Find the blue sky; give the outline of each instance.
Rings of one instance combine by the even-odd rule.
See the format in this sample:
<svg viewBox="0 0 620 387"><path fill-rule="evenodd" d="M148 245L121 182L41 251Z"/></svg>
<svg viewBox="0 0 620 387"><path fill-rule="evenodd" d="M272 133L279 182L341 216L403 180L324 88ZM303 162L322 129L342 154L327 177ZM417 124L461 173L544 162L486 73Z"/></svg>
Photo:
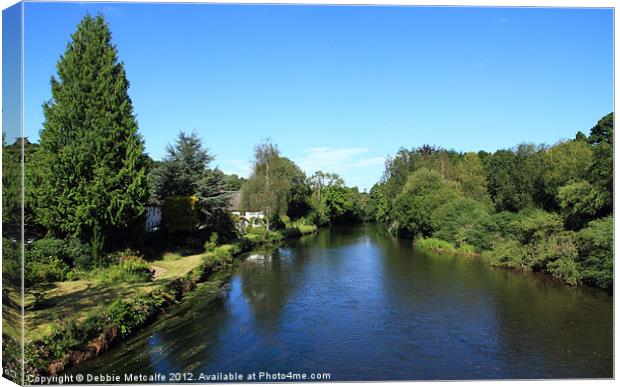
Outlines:
<svg viewBox="0 0 620 387"><path fill-rule="evenodd" d="M196 131L216 158L214 165L229 173L247 175L255 144L270 137L285 155L298 163L308 174L318 169L342 174L348 184L368 189L382 174L384 157L400 148L428 143L463 151L494 150L526 142L551 144L563 138L572 138L577 130L588 130L600 117L613 110L613 10L603 9L380 7L165 4L123 4L27 3L25 7L25 134L36 140L43 120L41 104L51 97L49 81L76 25L86 13L104 13L131 83L129 91L148 154L159 160L167 143L173 141L179 130Z"/></svg>

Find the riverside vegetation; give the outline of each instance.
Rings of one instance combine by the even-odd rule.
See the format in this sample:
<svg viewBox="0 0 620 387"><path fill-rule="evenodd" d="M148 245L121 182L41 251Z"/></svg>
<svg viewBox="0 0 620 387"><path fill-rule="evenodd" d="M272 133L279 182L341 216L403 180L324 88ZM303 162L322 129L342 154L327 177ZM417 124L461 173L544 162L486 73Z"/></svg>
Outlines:
<svg viewBox="0 0 620 387"><path fill-rule="evenodd" d="M414 239L417 246L423 249L454 253L479 254L494 266L547 273L571 285L585 284L609 290L613 285L613 112L596 122L587 136L579 131L573 139L559 142L553 146L521 144L512 149L502 149L495 152L462 153L426 145L418 148L401 149L395 157L387 159L384 177L370 191L371 212L377 222L385 224L393 234Z"/></svg>
<svg viewBox="0 0 620 387"><path fill-rule="evenodd" d="M572 285L585 284L611 290L613 286L612 219L613 189L613 112L600 120L587 136L580 132L572 139L549 146L526 144L494 152L464 153L427 145L400 151L386 160L385 176L366 193L347 185L337 174L317 171L309 177L270 140L257 146L251 175L246 179L209 167L214 160L195 133L180 132L161 162L146 155L128 93L129 83L103 16L83 18L57 65L58 75L51 80L52 99L43 106L45 119L38 144L23 139L8 145L3 135L3 313L3 367L19 373L20 344L12 337L19 337L20 235L22 221L25 232L26 348L27 373L54 373L92 357L139 328L200 283L217 291L230 271L234 256L258 246L309 233L324 225L370 222L382 224L396 236L412 239L420 249L481 256L495 266L548 273ZM240 227L239 219L228 211L232 191L240 191L242 207L266 214L257 226ZM149 206L159 206L163 212L160 229L146 233L145 217ZM24 218L21 209L19 176L22 144L25 167Z"/></svg>

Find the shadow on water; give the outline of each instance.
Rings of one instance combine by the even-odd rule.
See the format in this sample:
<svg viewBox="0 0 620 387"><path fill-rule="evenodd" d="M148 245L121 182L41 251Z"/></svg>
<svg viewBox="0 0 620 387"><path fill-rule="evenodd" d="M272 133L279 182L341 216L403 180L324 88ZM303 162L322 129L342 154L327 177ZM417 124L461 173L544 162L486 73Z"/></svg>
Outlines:
<svg viewBox="0 0 620 387"><path fill-rule="evenodd" d="M593 289L569 287L539 276L492 269L478 260L420 253L407 241L392 238L376 226L331 229L288 242L275 250L254 252L241 261L225 290L214 301L199 289L157 322L109 353L70 371L74 373L122 373L217 372L330 372L332 380L552 378L613 377L612 298L607 293Z"/></svg>

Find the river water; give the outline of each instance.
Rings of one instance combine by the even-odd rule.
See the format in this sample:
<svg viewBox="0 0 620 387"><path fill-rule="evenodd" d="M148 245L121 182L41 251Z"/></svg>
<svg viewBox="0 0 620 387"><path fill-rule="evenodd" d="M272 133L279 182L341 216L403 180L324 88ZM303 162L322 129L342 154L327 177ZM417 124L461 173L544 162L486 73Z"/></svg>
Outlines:
<svg viewBox="0 0 620 387"><path fill-rule="evenodd" d="M275 250L247 255L239 264L228 285L216 300L202 299L200 289L153 324L106 354L71 370L73 374L160 374L183 373L180 381L205 381L211 374L235 372L247 375L253 373L329 373L331 380L398 380L554 378L609 378L613 376L613 333L612 298L608 293L594 289L569 287L539 275L492 269L479 260L423 253L414 249L409 241L395 239L373 226L349 228L336 228L288 242Z"/></svg>

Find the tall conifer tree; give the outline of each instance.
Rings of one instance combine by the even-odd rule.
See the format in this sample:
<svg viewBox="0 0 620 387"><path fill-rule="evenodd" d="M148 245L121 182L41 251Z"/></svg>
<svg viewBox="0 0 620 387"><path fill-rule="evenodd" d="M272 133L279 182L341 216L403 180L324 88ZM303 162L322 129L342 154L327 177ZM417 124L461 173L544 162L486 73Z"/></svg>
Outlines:
<svg viewBox="0 0 620 387"><path fill-rule="evenodd" d="M119 61L109 28L102 16L87 15L81 21L57 64L58 76L51 79L52 99L43 105L45 120L40 136L40 151L37 156L37 169L42 182L36 189L38 205L38 221L58 236L74 235L91 244L94 258L106 247L112 247L119 239L128 238L127 231L140 220L146 209L148 194L146 175L147 161L128 91L129 83L126 77L123 63Z"/></svg>

